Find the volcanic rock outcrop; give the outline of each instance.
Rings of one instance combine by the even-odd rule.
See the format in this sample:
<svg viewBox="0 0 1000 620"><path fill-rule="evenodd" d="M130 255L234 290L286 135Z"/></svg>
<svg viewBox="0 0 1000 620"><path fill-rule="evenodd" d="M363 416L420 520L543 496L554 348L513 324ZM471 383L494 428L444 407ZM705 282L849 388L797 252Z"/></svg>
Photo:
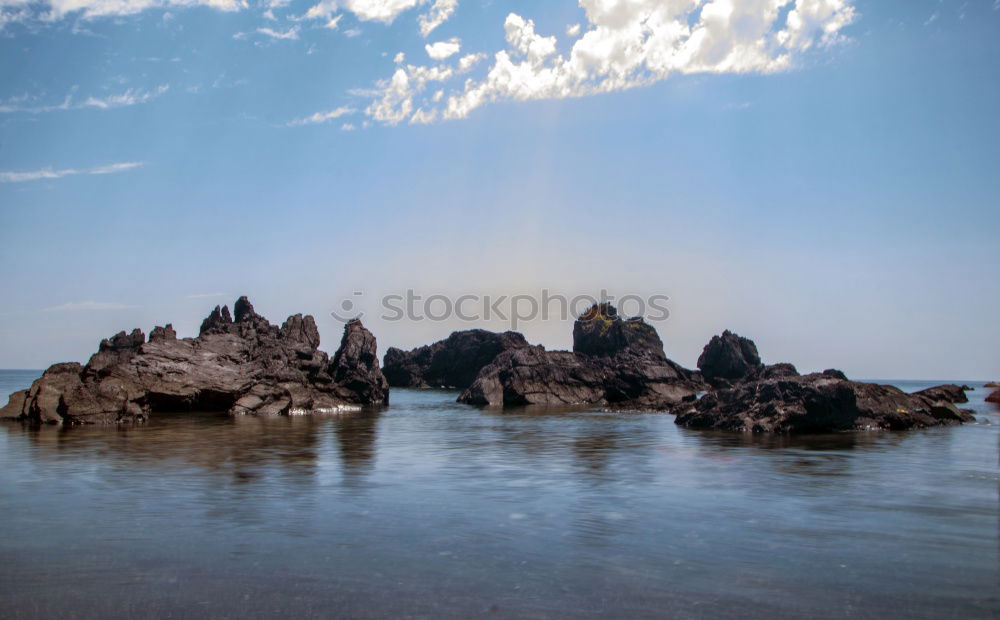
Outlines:
<svg viewBox="0 0 1000 620"><path fill-rule="evenodd" d="M0 416L38 423L106 423L143 421L154 411L222 410L234 414L273 415L318 412L388 404L388 384L377 361L375 337L356 320L346 324L339 348L332 361L318 347L321 339L313 317L293 314L279 328L257 314L245 296L235 302L235 320L226 307L218 307L203 321L198 337L179 339L171 325L153 328L148 341L139 329L104 340L86 365L67 363L52 365L30 388L13 394Z"/></svg>
<svg viewBox="0 0 1000 620"><path fill-rule="evenodd" d="M726 330L721 336L714 336L705 347L697 362L698 367L704 379L711 382L720 382L724 384L757 376L763 371L764 365L761 361L756 345L753 341Z"/></svg>
<svg viewBox="0 0 1000 620"><path fill-rule="evenodd" d="M975 421L972 412L955 408L954 404L968 401L964 391L968 386L943 385L908 394L892 386L850 381L843 372L833 369L801 376L791 364L784 363L765 366L760 360L756 345L750 340L727 331L709 341L697 363L703 376L715 389L696 401L683 403L672 410L677 414L676 423L686 427L734 431L792 433L882 429L898 430Z"/></svg>
<svg viewBox="0 0 1000 620"><path fill-rule="evenodd" d="M715 389L696 401L683 403L673 408L677 424L687 427L733 431L791 433L881 429L898 430L975 421L971 411L956 408L953 403L964 403L968 400L964 392L967 386L943 385L908 394L892 386L850 381L842 371L831 369L802 376L791 364L783 363L765 366L753 341L727 331L708 342L697 363L702 375Z"/></svg>
<svg viewBox="0 0 1000 620"><path fill-rule="evenodd" d="M501 353L508 350L529 346L523 335L512 331L497 333L479 329L452 332L448 338L407 352L394 347L388 349L383 360L383 371L391 387L463 389L469 387L483 367L489 364Z"/></svg>
<svg viewBox="0 0 1000 620"><path fill-rule="evenodd" d="M934 401L941 401L953 403L968 403L968 398L964 391L971 389L969 386L961 386L954 384L944 384L915 392L915 395L919 395Z"/></svg>
<svg viewBox="0 0 1000 620"><path fill-rule="evenodd" d="M900 430L975 421L971 411L958 409L950 402L919 393L908 394L892 386L851 381L841 377L843 373L827 371L794 377L784 377L743 382L733 387L710 392L695 402L675 408L677 424L693 428L751 432L816 433L855 430Z"/></svg>
<svg viewBox="0 0 1000 620"><path fill-rule="evenodd" d="M503 352L481 370L473 383L459 396L459 402L490 406L599 404L632 409L665 409L695 395L707 387L697 375L666 358L661 340L654 329L640 318L622 319L611 304L595 304L574 323L574 350L549 352L540 346L517 347Z"/></svg>
<svg viewBox="0 0 1000 620"><path fill-rule="evenodd" d="M800 376L795 366L789 363L781 363L770 365L763 364L754 341L727 330L723 334L714 336L704 348L697 362L698 367L704 380L715 388L730 387L741 382L770 378Z"/></svg>

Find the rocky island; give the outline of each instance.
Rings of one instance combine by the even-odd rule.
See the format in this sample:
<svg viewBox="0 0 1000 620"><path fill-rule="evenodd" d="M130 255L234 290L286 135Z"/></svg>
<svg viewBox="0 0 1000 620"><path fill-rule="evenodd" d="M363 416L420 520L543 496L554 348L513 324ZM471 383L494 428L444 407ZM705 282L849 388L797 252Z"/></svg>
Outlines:
<svg viewBox="0 0 1000 620"><path fill-rule="evenodd" d="M459 397L459 401L470 404L495 406L596 404L631 409L665 409L694 397L707 386L697 373L686 369L666 357L662 343L655 329L640 318L622 319L612 305L605 303L593 306L574 322L572 351L547 351L541 346L518 347L501 353L489 364L481 369L474 381Z"/></svg>
<svg viewBox="0 0 1000 620"><path fill-rule="evenodd" d="M766 366L761 362L756 345L750 340L727 331L708 342L697 363L703 377L714 389L699 399L673 408L677 424L692 428L750 432L817 433L853 430L899 430L975 421L971 411L956 408L953 403L963 403L968 401L964 391L968 386L944 385L909 394L893 386L851 381L839 370L829 369L822 372L800 375L792 364L785 363Z"/></svg>
<svg viewBox="0 0 1000 620"><path fill-rule="evenodd" d="M376 338L357 320L346 323L340 346L332 359L319 349L319 332L312 316L292 315L278 328L256 313L246 296L234 303L235 319L226 306L217 306L203 322L197 337L178 339L171 324L153 329L147 342L143 331L121 332L103 342L87 364L69 363L54 364L26 390L15 392L0 413L0 418L24 420L37 423L115 423L144 421L151 413L198 410L227 412L231 414L274 415L333 411L388 404L388 384L376 356Z"/></svg>
<svg viewBox="0 0 1000 620"><path fill-rule="evenodd" d="M595 304L573 323L573 351L548 351L516 332L495 333L479 329L454 332L447 339L408 351L388 348L382 372L376 354L376 339L357 319L346 324L339 348L332 359L319 349L319 332L312 316L292 315L279 327L258 314L245 296L235 302L233 316L226 306L217 306L202 323L198 337L180 339L170 324L152 329L148 341L142 331L122 332L102 342L87 364L55 363L28 389L13 393L0 418L42 423L103 423L140 422L155 412L224 411L232 415L285 415L349 410L389 404L389 386L462 390L458 402L494 407L594 405L616 409L676 413L676 424L692 428L750 432L799 433L881 429L897 430L974 421L972 413L953 404L967 402L966 386L944 385L909 394L891 386L852 381L837 369L801 375L791 363L764 365L754 342L727 330L709 340L697 362L697 370L689 370L667 358L658 332L641 318L622 318L612 304Z"/></svg>
<svg viewBox="0 0 1000 620"><path fill-rule="evenodd" d="M497 333L481 329L455 331L446 339L407 352L394 347L388 349L383 360L383 371L391 387L455 389L465 389L474 381L481 369L490 363L501 353L508 350L530 346L523 335L513 331Z"/></svg>
<svg viewBox="0 0 1000 620"><path fill-rule="evenodd" d="M675 413L678 425L694 428L750 432L799 433L882 429L897 430L974 421L972 412L954 406L967 401L966 386L941 385L909 395L896 387L848 380L842 371L832 369L802 376L791 363L763 364L755 343L728 330L712 338L699 357L696 370L689 370L667 358L656 330L639 318L623 319L609 303L591 306L573 325L573 351L548 351L540 345L531 345L517 332L497 334L478 329L454 333L447 339L407 352L390 348L383 361L391 385L409 387L444 387L464 390L457 400L467 404L504 407L517 406L599 405L611 408Z"/></svg>
<svg viewBox="0 0 1000 620"><path fill-rule="evenodd" d="M522 334L515 332L495 333L479 329L455 332L445 339L407 352L390 347L383 360L386 376L393 387L446 388L463 390L458 400L466 404L497 406L543 405L547 406L592 404L643 409L662 409L694 397L707 387L696 372L688 371L665 356L662 342L654 329L640 318L623 320L611 304L599 304L592 307L574 323L574 351L548 351L542 346L529 344Z"/></svg>

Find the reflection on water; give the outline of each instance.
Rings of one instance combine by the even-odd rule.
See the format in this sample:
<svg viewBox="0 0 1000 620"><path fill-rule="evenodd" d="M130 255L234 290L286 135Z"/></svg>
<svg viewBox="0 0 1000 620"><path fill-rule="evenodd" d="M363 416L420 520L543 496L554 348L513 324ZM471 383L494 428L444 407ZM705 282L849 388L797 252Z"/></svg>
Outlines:
<svg viewBox="0 0 1000 620"><path fill-rule="evenodd" d="M5 532L0 538L0 616L78 616L369 617L651 617L770 617L995 616L1000 613L997 445L997 416L973 393L982 424L907 433L864 433L801 437L723 434L679 429L670 416L578 410L481 410L456 404L454 392L394 390L393 406L381 412L346 416L233 419L215 414L162 416L134 428L0 426L0 505L4 506Z"/></svg>
<svg viewBox="0 0 1000 620"><path fill-rule="evenodd" d="M367 412L355 415L333 418L333 428L345 474L345 483L361 483L366 473L372 469L375 456L376 431L379 417L377 413Z"/></svg>

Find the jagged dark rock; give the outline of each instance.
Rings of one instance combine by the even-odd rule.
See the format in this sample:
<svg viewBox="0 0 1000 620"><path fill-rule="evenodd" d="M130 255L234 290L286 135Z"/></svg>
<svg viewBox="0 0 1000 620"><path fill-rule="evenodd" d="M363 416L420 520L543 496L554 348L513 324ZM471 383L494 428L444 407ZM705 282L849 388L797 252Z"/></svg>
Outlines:
<svg viewBox="0 0 1000 620"><path fill-rule="evenodd" d="M607 356L625 352L659 358L666 359L661 339L654 328L638 317L623 319L619 317L616 308L607 302L593 306L574 323L573 336L573 352L594 356Z"/></svg>
<svg viewBox="0 0 1000 620"><path fill-rule="evenodd" d="M954 384L945 384L918 391L915 394L937 401L941 401L951 403L968 403L968 398L964 391L970 388L967 386L961 386Z"/></svg>
<svg viewBox="0 0 1000 620"><path fill-rule="evenodd" d="M817 433L856 430L899 430L975 421L972 413L926 395L908 394L892 386L855 382L824 372L795 377L784 377L742 382L731 388L716 390L691 403L675 408L677 424L692 428L750 432L798 433Z"/></svg>
<svg viewBox="0 0 1000 620"><path fill-rule="evenodd" d="M85 367L75 363L53 365L27 390L13 394L0 416L40 423L108 423L144 420L148 415L159 411L220 410L235 414L271 415L315 412L388 403L388 385L378 365L375 337L357 321L346 324L341 345L332 361L318 347L321 339L313 317L294 314L279 328L257 314L245 296L236 302L236 321L231 318L227 307L216 307L202 324L199 337L178 339L171 325L154 328L148 343L141 331L122 332L104 341Z"/></svg>
<svg viewBox="0 0 1000 620"><path fill-rule="evenodd" d="M340 347L330 365L329 370L337 396L347 401L353 398L365 403L380 404L388 404L389 392L389 383L379 368L376 339L362 324L359 319L353 319L346 324Z"/></svg>
<svg viewBox="0 0 1000 620"><path fill-rule="evenodd" d="M177 338L176 332L170 323L163 327L158 326L154 327L149 336L149 342L158 342L175 341Z"/></svg>
<svg viewBox="0 0 1000 620"><path fill-rule="evenodd" d="M211 333L227 333L233 322L227 305L221 307L217 305L207 318L203 320L200 328L199 335L203 335Z"/></svg>
<svg viewBox="0 0 1000 620"><path fill-rule="evenodd" d="M383 360L383 371L391 386L398 387L464 389L472 383L481 369L490 363L501 353L507 350L529 346L522 333L510 331L499 333L478 329L453 332L448 338L407 352L393 347L388 349Z"/></svg>
<svg viewBox="0 0 1000 620"><path fill-rule="evenodd" d="M996 404L1000 404L1000 389L996 389L988 395L984 401Z"/></svg>
<svg viewBox="0 0 1000 620"><path fill-rule="evenodd" d="M478 376L459 398L460 403L495 406L600 404L618 408L663 410L695 395L707 387L696 374L667 359L656 331L640 319L621 319L611 305L593 305L574 325L574 352L547 351L541 346L518 347L501 353L479 372Z"/></svg>
<svg viewBox="0 0 1000 620"><path fill-rule="evenodd" d="M800 374L792 363L778 363L776 364L765 366L762 372L762 378L796 377Z"/></svg>
<svg viewBox="0 0 1000 620"><path fill-rule="evenodd" d="M732 382L738 381L758 376L765 370L754 342L727 330L720 336L714 336L705 347L697 362L698 367L704 379L714 385L727 385Z"/></svg>
<svg viewBox="0 0 1000 620"><path fill-rule="evenodd" d="M141 330L135 329L129 334L123 331L119 332L111 338L102 340L99 346L98 352L93 355L84 370L90 377L99 377L104 376L115 366L126 363L136 355L145 341L145 335Z"/></svg>

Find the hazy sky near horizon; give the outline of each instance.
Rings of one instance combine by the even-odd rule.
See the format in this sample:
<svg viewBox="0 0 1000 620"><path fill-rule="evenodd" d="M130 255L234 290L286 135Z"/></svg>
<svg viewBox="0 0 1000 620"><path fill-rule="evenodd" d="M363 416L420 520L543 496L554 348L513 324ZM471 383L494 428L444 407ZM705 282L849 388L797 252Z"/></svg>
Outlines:
<svg viewBox="0 0 1000 620"><path fill-rule="evenodd" d="M525 293L668 295L671 317L656 324L670 357L691 367L710 336L728 328L755 339L766 362L791 361L804 371L836 367L863 378L1000 379L1000 232L1000 0L564 0L541 3L492 0L0 0L0 367L40 368L59 361L87 359L99 340L119 330L170 322L189 336L212 307L245 294L274 323L297 311L316 315L327 352L336 350L341 325L329 315L346 297L358 303L382 348L418 346L467 327L505 328L504 322L381 321L377 298L390 293L507 295ZM531 340L555 349L571 346L571 319L518 326Z"/></svg>

